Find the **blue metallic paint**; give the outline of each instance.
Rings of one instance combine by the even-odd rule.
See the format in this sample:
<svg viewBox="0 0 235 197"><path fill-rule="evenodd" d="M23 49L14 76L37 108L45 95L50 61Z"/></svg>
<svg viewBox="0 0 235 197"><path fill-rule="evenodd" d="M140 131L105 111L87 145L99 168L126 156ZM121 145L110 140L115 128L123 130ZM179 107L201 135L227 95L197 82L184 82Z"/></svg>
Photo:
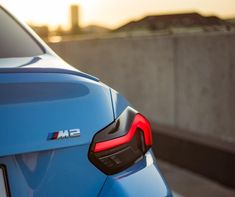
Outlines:
<svg viewBox="0 0 235 197"><path fill-rule="evenodd" d="M108 177L103 188L99 196L104 197L108 196L117 197L121 196L124 197L130 196L141 197L146 196L150 197L154 196L159 197L171 197L172 195L165 181L160 173L153 155L151 151L146 153L145 158L144 158L138 162L133 166L122 172Z"/></svg>
<svg viewBox="0 0 235 197"><path fill-rule="evenodd" d="M87 156L90 143L94 134L112 122L129 105L128 101L117 92L102 83L83 77L69 74L55 73L2 73L0 76L0 89L6 86L18 87L17 84L24 84L21 91L17 89L18 94L12 99L4 104L4 97L0 98L0 115L1 121L0 144L2 145L0 151L0 163L7 166L11 191L13 196L98 196L144 196L171 196L170 191L156 166L156 161L148 163L149 158L153 158L152 153L148 153L145 158L123 172L112 176L107 176L100 171L89 161ZM64 88L61 95L56 93L60 90L55 88L51 90L58 98L49 94L39 95L30 88L30 99L26 103L29 89L26 88L28 84L45 85L44 89L51 84L70 85L74 88L78 88L76 93L70 89L67 93ZM72 128L81 128L81 137L77 138L55 141L47 141L48 133L63 129L69 129ZM5 88L5 94L8 94ZM11 122L15 124L8 124Z"/></svg>
<svg viewBox="0 0 235 197"><path fill-rule="evenodd" d="M97 169L88 159L88 152L91 140L94 134L105 127L121 114L126 107L130 105L126 99L118 93L100 82L95 78L82 73L66 63L61 59L28 27L21 23L22 26L34 37L44 50L46 54L36 57L14 58L8 58L0 59L0 67L6 69L12 69L10 72L6 70L0 74L0 89L5 90L0 94L5 94L0 100L0 163L7 166L8 177L12 196L23 197L30 196L39 197L55 196L59 197L68 196L155 196L161 197L172 195L159 171L151 151L146 154L144 158L128 169L118 174L111 176L107 176ZM81 129L81 136L78 138L55 141L47 141L48 133L66 129L73 129L76 128ZM16 71L16 68L29 68L28 73ZM39 87L43 89L51 89L50 93L43 92ZM59 85L64 86L63 90L59 91ZM75 90L82 89L81 91L71 92L71 89ZM36 72L37 69L42 69L44 72ZM35 83L37 88L31 88ZM29 98L28 91L32 93ZM8 93L6 87L10 87ZM43 95L38 94L41 90ZM14 92L14 87L18 89Z"/></svg>
<svg viewBox="0 0 235 197"><path fill-rule="evenodd" d="M116 91L112 89L110 89L112 101L113 107L114 116L115 120L129 105L130 107L130 105L126 99L119 93Z"/></svg>
<svg viewBox="0 0 235 197"><path fill-rule="evenodd" d="M0 163L4 163L8 169L8 174L12 196L23 197L29 196L40 197L55 196L59 197L76 196L97 196L106 179L106 175L97 170L95 166L91 164L87 157L87 153L90 145L81 145L81 146L37 152L32 153L8 156L9 157L0 158Z"/></svg>
<svg viewBox="0 0 235 197"><path fill-rule="evenodd" d="M4 96L0 100L0 113L1 123L0 142L2 147L0 150L0 156L29 152L38 151L77 145L88 144L90 143L94 134L109 124L114 120L109 88L95 81L77 76L65 74L39 74L35 73L25 74L17 73L19 74L0 74L0 89L7 91L4 86L15 85L18 95L11 90L14 93L9 93L10 96L14 95L14 98L9 98L9 103L3 103L8 100ZM71 89L61 91L67 94L63 96L57 93L57 98L49 93L49 89L41 93L44 95L39 95L31 88L29 93L26 88L30 83L36 84L40 85L44 84L44 89L51 84L66 85L70 85L78 91L74 93ZM81 137L59 141L47 141L48 134L60 130L73 129L78 127L81 131ZM52 93L56 94L59 90L52 89ZM23 84L20 90L18 84ZM6 91L4 95L9 95Z"/></svg>

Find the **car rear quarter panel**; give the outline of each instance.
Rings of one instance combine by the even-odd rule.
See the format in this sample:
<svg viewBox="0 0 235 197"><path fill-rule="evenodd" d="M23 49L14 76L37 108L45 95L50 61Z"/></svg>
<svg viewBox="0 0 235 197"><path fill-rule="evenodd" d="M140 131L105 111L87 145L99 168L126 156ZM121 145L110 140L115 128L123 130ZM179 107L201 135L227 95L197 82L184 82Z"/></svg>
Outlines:
<svg viewBox="0 0 235 197"><path fill-rule="evenodd" d="M0 90L1 94L0 101L0 142L1 146L0 151L0 156L25 153L52 149L72 146L90 144L94 134L108 125L114 120L110 91L108 87L98 82L74 75L65 74L41 73L14 73L6 74L0 73ZM48 140L49 134L62 130L80 128L81 134L79 138L71 138L63 140Z"/></svg>
<svg viewBox="0 0 235 197"><path fill-rule="evenodd" d="M126 170L122 172L108 177L100 193L99 197L104 197L108 196L117 197L121 196L124 197L133 197L131 196L140 197L146 196L151 197L172 197L171 192L166 182L160 172L156 163L153 153L150 151L146 153L144 158Z"/></svg>
<svg viewBox="0 0 235 197"><path fill-rule="evenodd" d="M114 120L113 108L109 88L99 82L79 76L71 74L55 73L0 73L0 122L0 164L6 165L10 188L12 196L40 196L97 196L105 181L107 176L98 170L88 159L88 153L90 144L95 133L104 128ZM52 133L57 131L76 128L80 129L80 137L57 140L49 140L48 136Z"/></svg>

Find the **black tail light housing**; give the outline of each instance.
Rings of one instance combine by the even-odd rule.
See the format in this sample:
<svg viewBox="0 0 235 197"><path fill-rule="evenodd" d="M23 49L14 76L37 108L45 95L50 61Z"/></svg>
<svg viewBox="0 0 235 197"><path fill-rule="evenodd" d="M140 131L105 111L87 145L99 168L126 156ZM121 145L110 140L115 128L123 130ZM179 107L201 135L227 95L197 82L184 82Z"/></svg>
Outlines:
<svg viewBox="0 0 235 197"><path fill-rule="evenodd" d="M92 163L104 173L110 175L117 173L129 167L144 156L144 155L152 145L152 138L151 127L149 123L146 118L142 115L138 113L132 108L128 107L114 122L96 134L93 139L89 152L89 158Z"/></svg>

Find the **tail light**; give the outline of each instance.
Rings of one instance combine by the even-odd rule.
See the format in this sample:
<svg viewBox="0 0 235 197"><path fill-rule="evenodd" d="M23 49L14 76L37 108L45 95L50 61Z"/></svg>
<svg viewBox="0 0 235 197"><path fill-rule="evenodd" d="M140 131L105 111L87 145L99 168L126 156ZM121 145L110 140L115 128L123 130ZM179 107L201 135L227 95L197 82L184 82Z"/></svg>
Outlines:
<svg viewBox="0 0 235 197"><path fill-rule="evenodd" d="M92 163L98 168L105 173L110 175L121 171L129 167L134 164L137 160L141 159L151 146L152 144L152 139L151 128L149 123L145 117L138 113L132 108L128 107L120 116L118 119L101 131L96 134L93 139L89 152L89 158Z"/></svg>

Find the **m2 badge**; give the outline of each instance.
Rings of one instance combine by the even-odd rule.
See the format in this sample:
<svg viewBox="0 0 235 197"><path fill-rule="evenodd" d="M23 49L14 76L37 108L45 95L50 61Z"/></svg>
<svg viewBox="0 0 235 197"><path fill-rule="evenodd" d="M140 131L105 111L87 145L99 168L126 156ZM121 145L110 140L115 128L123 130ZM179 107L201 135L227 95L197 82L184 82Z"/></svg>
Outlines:
<svg viewBox="0 0 235 197"><path fill-rule="evenodd" d="M80 134L80 129L70 129L66 130L62 130L55 132L49 134L48 139L49 140L59 140L71 138L80 137L81 133Z"/></svg>

